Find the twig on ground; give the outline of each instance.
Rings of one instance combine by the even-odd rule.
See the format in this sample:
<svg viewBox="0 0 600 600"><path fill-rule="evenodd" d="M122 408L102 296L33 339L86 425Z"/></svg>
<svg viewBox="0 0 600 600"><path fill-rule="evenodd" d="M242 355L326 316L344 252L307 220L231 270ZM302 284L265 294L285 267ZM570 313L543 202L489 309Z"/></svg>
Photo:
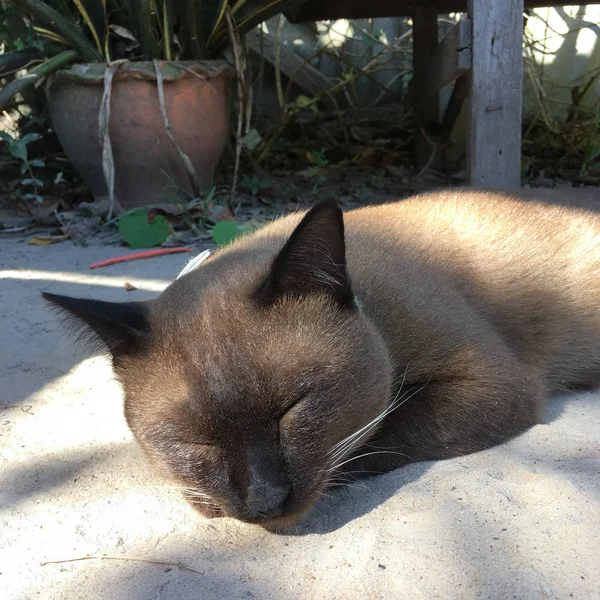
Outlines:
<svg viewBox="0 0 600 600"><path fill-rule="evenodd" d="M31 415L35 414L31 412L30 412L32 408L32 405L24 405L23 403L19 403L19 404L10 405L6 406L2 406L1 409L4 410L16 408L20 408L22 412L24 412Z"/></svg>
<svg viewBox="0 0 600 600"><path fill-rule="evenodd" d="M104 560L127 561L141 562L155 565L175 567L179 569L204 575L204 572L198 570L188 566L180 562L176 563L172 562L149 559L137 557L120 557L101 555L86 555L86 556L60 560L53 560L40 562L40 566L45 566L51 564L59 564L89 560Z"/></svg>
<svg viewBox="0 0 600 600"><path fill-rule="evenodd" d="M164 248L139 252L112 258L91 264L89 268L93 269L127 261L150 258L157 256L185 252L192 252L193 250L187 247L178 247L174 248Z"/></svg>
<svg viewBox="0 0 600 600"><path fill-rule="evenodd" d="M416 179L420 177L428 170L432 163L434 159L437 152L437 145L429 138L421 121L415 111L415 118L421 134L426 141L430 146L432 150L430 155L427 161L423 167L419 171L416 175Z"/></svg>
<svg viewBox="0 0 600 600"><path fill-rule="evenodd" d="M274 71L276 87L277 97L280 109L282 109L284 105L284 100L281 76L280 62L281 48L281 32L283 27L284 21L283 15L279 15L275 32L275 67Z"/></svg>

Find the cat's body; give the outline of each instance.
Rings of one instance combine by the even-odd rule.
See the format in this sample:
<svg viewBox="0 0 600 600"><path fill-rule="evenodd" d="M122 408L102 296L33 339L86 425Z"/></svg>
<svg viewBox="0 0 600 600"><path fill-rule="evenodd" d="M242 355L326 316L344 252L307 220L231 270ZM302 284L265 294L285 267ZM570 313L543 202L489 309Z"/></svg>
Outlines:
<svg viewBox="0 0 600 600"><path fill-rule="evenodd" d="M48 298L92 326L113 352L116 373L124 388L126 417L137 439L165 473L187 489L190 501L201 499L205 513L230 515L273 528L295 521L309 510L324 487L346 476L384 472L416 460L447 458L492 446L535 424L546 396L563 390L600 385L600 220L589 213L470 191L434 194L346 213L343 218L332 202L313 209L304 219L298 214L281 219L221 250L195 270L176 281L157 299L146 305L112 305L53 297Z"/></svg>

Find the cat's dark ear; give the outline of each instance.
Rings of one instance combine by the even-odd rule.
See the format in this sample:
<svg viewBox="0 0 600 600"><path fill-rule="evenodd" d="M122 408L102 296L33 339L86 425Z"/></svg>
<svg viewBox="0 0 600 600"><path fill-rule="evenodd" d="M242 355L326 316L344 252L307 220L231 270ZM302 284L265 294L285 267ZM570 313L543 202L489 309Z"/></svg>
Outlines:
<svg viewBox="0 0 600 600"><path fill-rule="evenodd" d="M262 301L271 302L284 295L303 296L313 293L327 294L342 307L351 307L355 306L346 264L343 214L337 203L332 200L318 204L306 214L273 262L269 275L257 292L257 298Z"/></svg>
<svg viewBox="0 0 600 600"><path fill-rule="evenodd" d="M80 338L89 345L99 347L103 343L114 357L118 356L141 347L147 339L150 329L148 317L148 310L145 304L140 302L119 303L71 297L42 292L43 298L62 313L69 325L74 326Z"/></svg>

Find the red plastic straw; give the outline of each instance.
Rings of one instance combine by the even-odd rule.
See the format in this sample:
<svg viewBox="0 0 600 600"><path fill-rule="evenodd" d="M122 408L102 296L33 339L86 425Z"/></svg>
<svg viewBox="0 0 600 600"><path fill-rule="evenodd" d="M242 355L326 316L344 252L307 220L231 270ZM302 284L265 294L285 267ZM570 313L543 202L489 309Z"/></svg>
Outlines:
<svg viewBox="0 0 600 600"><path fill-rule="evenodd" d="M188 252L192 252L192 248L182 247L178 247L176 248L164 248L139 252L127 255L111 258L106 260L91 264L89 268L93 269L127 261L150 258L157 256L175 253Z"/></svg>

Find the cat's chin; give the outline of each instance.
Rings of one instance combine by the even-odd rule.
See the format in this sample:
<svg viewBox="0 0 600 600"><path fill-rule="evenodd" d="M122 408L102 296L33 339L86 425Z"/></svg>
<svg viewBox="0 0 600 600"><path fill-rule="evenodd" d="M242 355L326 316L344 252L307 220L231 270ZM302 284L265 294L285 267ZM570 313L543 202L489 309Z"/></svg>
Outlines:
<svg viewBox="0 0 600 600"><path fill-rule="evenodd" d="M222 509L218 507L208 506L201 503L195 502L192 498L184 496L185 499L197 513L199 513L202 517L210 519L227 517L229 516Z"/></svg>
<svg viewBox="0 0 600 600"><path fill-rule="evenodd" d="M233 514L229 514L220 508L215 508L193 502L190 498L185 498L189 503L202 517L210 519L221 518L232 518L245 523L259 526L273 533L282 534L289 533L298 523L304 519L313 508L312 504L298 509L288 514L284 514L278 517L261 519L252 519Z"/></svg>
<svg viewBox="0 0 600 600"><path fill-rule="evenodd" d="M296 527L308 514L312 509L312 505L299 510L273 518L257 519L252 519L242 518L231 515L231 517L248 524L258 526L272 533L279 534L286 534L293 533Z"/></svg>
<svg viewBox="0 0 600 600"><path fill-rule="evenodd" d="M295 529L294 529L307 515L311 510L312 507L307 507L305 510L288 515L283 515L274 519L258 523L257 524L261 527L272 533L279 534L286 534L293 533Z"/></svg>

